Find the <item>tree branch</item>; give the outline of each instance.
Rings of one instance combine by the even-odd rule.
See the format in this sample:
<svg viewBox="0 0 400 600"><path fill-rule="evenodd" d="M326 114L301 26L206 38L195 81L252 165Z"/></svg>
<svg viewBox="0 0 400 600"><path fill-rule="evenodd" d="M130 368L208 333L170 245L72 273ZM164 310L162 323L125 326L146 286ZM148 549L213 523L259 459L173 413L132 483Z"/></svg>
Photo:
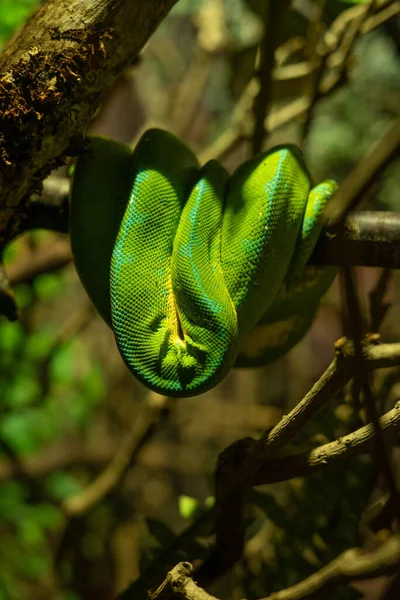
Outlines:
<svg viewBox="0 0 400 600"><path fill-rule="evenodd" d="M349 174L336 193L334 197L334 201L329 204L326 213L326 222L328 227L336 225L345 218L349 211L354 208L365 192L371 185L383 172L392 161L398 156L400 149L400 119L398 117L369 154L361 159Z"/></svg>
<svg viewBox="0 0 400 600"><path fill-rule="evenodd" d="M215 597L210 595L203 589L196 585L192 578L194 570L192 565L187 562L181 562L172 569L168 574L165 580L154 593L149 593L149 600L169 600L175 597L187 600L217 600Z"/></svg>
<svg viewBox="0 0 400 600"><path fill-rule="evenodd" d="M77 517L86 513L105 497L118 483L123 475L132 465L142 447L154 433L162 418L166 416L168 410L167 405L167 398L161 398L149 392L150 397L156 397L155 401L149 403L150 399L146 402L143 410L135 420L130 431L111 461L100 475L82 492L66 499L62 507L65 514L69 517Z"/></svg>
<svg viewBox="0 0 400 600"><path fill-rule="evenodd" d="M301 582L283 590L274 593L261 600L302 600L310 597L314 594L328 588L352 581L371 578L395 572L400 563L400 535L395 535L390 538L378 548L370 552L366 552L359 548L353 548L345 551L330 563Z"/></svg>
<svg viewBox="0 0 400 600"><path fill-rule="evenodd" d="M284 481L296 477L302 477L321 470L328 468L337 462L347 460L351 457L369 450L376 441L374 426L370 423L355 431L334 441L308 451L270 460L256 474L253 485L260 485ZM392 440L392 445L396 443L397 434L400 430L400 401L394 408L379 419L381 432L386 442Z"/></svg>
<svg viewBox="0 0 400 600"><path fill-rule="evenodd" d="M216 543L215 550L207 561L200 568L196 574L201 584L205 584L223 573L239 559L243 551L245 527L244 511L246 490L257 482L258 473L268 466L276 452L293 439L297 432L313 418L354 375L355 362L356 358L353 344L343 339L336 346L336 357L329 367L304 398L262 439L245 438L235 442L220 454L215 474L215 493L216 497L215 514ZM364 347L365 365L368 370L400 364L400 344L374 345L373 340L367 340ZM302 459L302 467L306 468L308 452Z"/></svg>
<svg viewBox="0 0 400 600"><path fill-rule="evenodd" d="M0 57L0 101L2 108L0 120L0 243L11 238L20 218L19 214L27 203L30 194L53 168L62 164L65 156L78 154L81 138L95 111L122 71L130 65L159 23L177 0L84 0L70 0L67 5L63 0L47 0L29 21L19 35Z"/></svg>
<svg viewBox="0 0 400 600"><path fill-rule="evenodd" d="M255 73L255 78L258 83L259 89L254 98L253 107L254 121L255 119L252 141L252 153L255 154L259 152L263 149L263 144L267 135L266 122L266 117L271 103L273 82L272 75L275 62L275 51L278 41L278 36L283 16L288 7L288 0L269 0L264 10L263 18L264 24L264 31L259 50L259 65Z"/></svg>

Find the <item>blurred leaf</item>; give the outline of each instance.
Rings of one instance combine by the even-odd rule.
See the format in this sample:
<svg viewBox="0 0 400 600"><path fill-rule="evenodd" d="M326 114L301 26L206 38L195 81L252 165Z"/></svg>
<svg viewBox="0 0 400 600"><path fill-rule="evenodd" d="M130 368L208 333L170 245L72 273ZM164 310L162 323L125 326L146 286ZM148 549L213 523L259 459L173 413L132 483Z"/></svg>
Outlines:
<svg viewBox="0 0 400 600"><path fill-rule="evenodd" d="M25 499L26 495L26 491L23 485L17 482L11 482L6 482L0 485L0 514L7 516L12 508L12 507L22 503Z"/></svg>
<svg viewBox="0 0 400 600"><path fill-rule="evenodd" d="M246 1L248 5L254 13L261 17L263 19L267 17L269 9L269 5L271 0L246 0Z"/></svg>
<svg viewBox="0 0 400 600"><path fill-rule="evenodd" d="M81 600L81 597L74 593L73 591L69 590L62 590L61 592L61 596L62 600Z"/></svg>
<svg viewBox="0 0 400 600"><path fill-rule="evenodd" d="M50 557L43 553L36 552L35 554L31 553L26 556L21 570L24 575L34 580L40 578L49 570L50 566Z"/></svg>
<svg viewBox="0 0 400 600"><path fill-rule="evenodd" d="M84 556L93 561L98 560L104 552L104 546L102 538L94 533L90 532L85 534L82 538L80 543L80 547Z"/></svg>
<svg viewBox="0 0 400 600"><path fill-rule="evenodd" d="M54 497L55 500L61 501L69 497L82 492L83 487L73 475L67 472L60 471L52 473L46 478L45 483L46 488L49 494Z"/></svg>
<svg viewBox="0 0 400 600"><path fill-rule="evenodd" d="M252 518L247 521L246 526L245 540L246 542L250 540L258 534L261 530L265 524L265 519L263 518Z"/></svg>
<svg viewBox="0 0 400 600"><path fill-rule="evenodd" d="M7 38L11 36L15 29L23 24L26 19L35 7L39 4L40 0L1 0L0 7L0 46L5 42Z"/></svg>
<svg viewBox="0 0 400 600"><path fill-rule="evenodd" d="M208 545L203 543L196 539L185 539L183 543L179 547L178 551L176 553L176 559L174 555L170 556L175 563L184 560L189 560L189 562L196 560L200 560L205 559L209 551Z"/></svg>
<svg viewBox="0 0 400 600"><path fill-rule="evenodd" d="M40 503L33 506L31 512L37 524L44 529L48 531L55 531L61 526L64 521L64 516L62 512L55 506L51 504L47 503Z"/></svg>
<svg viewBox="0 0 400 600"><path fill-rule="evenodd" d="M53 441L59 434L59 428L62 423L55 423L50 413L40 407L34 407L21 410L4 415L3 420L0 424L0 430L1 436L14 451L18 454L25 454L37 450L43 443Z"/></svg>
<svg viewBox="0 0 400 600"><path fill-rule="evenodd" d="M24 336L23 330L19 322L15 322L11 323L5 321L0 323L0 364L1 362L1 354L11 352L18 346L20 346L23 340Z"/></svg>
<svg viewBox="0 0 400 600"><path fill-rule="evenodd" d="M180 15L189 15L196 14L206 0L181 0L176 4L175 4L171 11L172 14L177 16Z"/></svg>
<svg viewBox="0 0 400 600"><path fill-rule="evenodd" d="M83 381L83 392L88 400L91 400L94 404L105 395L106 391L105 383L103 374L101 368L96 364L92 364L86 376Z"/></svg>
<svg viewBox="0 0 400 600"><path fill-rule="evenodd" d="M36 361L45 359L52 347L54 342L54 332L43 327L40 330L34 331L30 334L26 341L25 350L26 358L31 359Z"/></svg>
<svg viewBox="0 0 400 600"><path fill-rule="evenodd" d="M174 541L176 536L170 528L166 524L159 520L150 517L146 519L146 521L150 534L162 547L166 546L170 544Z"/></svg>
<svg viewBox="0 0 400 600"><path fill-rule="evenodd" d="M18 284L14 289L15 296L17 305L21 310L26 308L30 306L34 299L34 295L33 290L31 285L25 284Z"/></svg>
<svg viewBox="0 0 400 600"><path fill-rule="evenodd" d="M47 274L38 275L33 282L33 286L40 300L46 301L54 299L61 291L62 287L62 282L59 274L55 274L45 273Z"/></svg>
<svg viewBox="0 0 400 600"><path fill-rule="evenodd" d="M215 496L208 496L205 501L205 507L208 508L212 508L215 504Z"/></svg>
<svg viewBox="0 0 400 600"><path fill-rule="evenodd" d="M37 449L37 441L36 432L32 430L31 421L26 417L26 413L21 412L19 413L11 414L4 416L2 421L0 424L0 432L1 436L6 442L17 454L28 453Z"/></svg>
<svg viewBox="0 0 400 600"><path fill-rule="evenodd" d="M6 404L16 409L19 409L25 407L34 402L38 399L40 392L40 387L39 383L35 377L35 372L28 374L21 372L19 376L7 394L4 399Z"/></svg>
<svg viewBox="0 0 400 600"><path fill-rule="evenodd" d="M200 502L196 499L192 497L185 495L180 495L178 499L178 503L179 511L180 515L184 518L190 520L194 517L196 512L200 505Z"/></svg>
<svg viewBox="0 0 400 600"><path fill-rule="evenodd" d="M51 376L56 382L65 383L70 382L73 374L74 358L74 344L71 343L60 346L53 358L50 365L50 372Z"/></svg>
<svg viewBox="0 0 400 600"><path fill-rule="evenodd" d="M25 518L17 523L18 535L21 539L22 543L32 546L37 546L42 543L43 543L45 539L43 529L33 520Z"/></svg>

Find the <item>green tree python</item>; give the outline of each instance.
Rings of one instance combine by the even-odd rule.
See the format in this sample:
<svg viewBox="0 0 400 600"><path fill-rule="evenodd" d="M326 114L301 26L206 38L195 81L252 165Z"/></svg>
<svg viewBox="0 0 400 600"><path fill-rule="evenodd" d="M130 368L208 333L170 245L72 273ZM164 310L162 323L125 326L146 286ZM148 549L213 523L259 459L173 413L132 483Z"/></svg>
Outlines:
<svg viewBox="0 0 400 600"><path fill-rule="evenodd" d="M213 160L201 167L191 150L172 134L153 128L144 134L133 151L118 142L94 137L89 139L87 150L79 157L75 170L71 204L71 244L78 273L90 297L103 318L113 329L121 355L132 373L149 388L163 394L176 397L200 394L216 385L233 366L260 366L279 358L302 338L311 325L321 298L332 282L335 272L334 268L305 266L312 252L321 229L323 208L336 189L336 182L329 180L313 187L300 150L294 146L279 146L249 159L230 176L220 163Z"/></svg>

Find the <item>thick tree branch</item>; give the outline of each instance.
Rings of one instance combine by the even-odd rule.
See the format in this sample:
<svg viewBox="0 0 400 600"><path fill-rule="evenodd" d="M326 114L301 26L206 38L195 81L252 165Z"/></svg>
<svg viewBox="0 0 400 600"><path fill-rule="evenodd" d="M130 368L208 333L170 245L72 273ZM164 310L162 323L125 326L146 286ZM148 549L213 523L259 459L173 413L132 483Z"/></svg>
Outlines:
<svg viewBox="0 0 400 600"><path fill-rule="evenodd" d="M26 24L20 34L0 58L0 103L2 107L0 118L0 245L3 240L12 238L12 231L18 227L19 215L33 190L52 169L63 162L63 157L76 154L83 134L94 112L121 72L131 64L149 37L177 0L75 0L48 0Z"/></svg>

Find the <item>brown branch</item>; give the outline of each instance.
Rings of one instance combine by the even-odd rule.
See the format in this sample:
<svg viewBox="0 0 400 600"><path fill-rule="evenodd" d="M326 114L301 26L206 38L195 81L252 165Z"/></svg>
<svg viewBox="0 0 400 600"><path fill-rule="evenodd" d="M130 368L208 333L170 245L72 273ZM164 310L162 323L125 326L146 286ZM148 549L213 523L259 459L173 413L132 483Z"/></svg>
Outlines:
<svg viewBox="0 0 400 600"><path fill-rule="evenodd" d="M235 442L220 454L215 474L215 494L216 498L215 513L216 544L214 552L197 573L198 579L203 585L223 573L239 559L243 551L245 527L244 508L246 490L257 481L257 473L270 463L271 457L294 437L298 431L312 419L354 375L355 350L353 345L343 339L336 347L337 356L325 372L299 404L287 415L260 441L249 437ZM400 364L400 344L376 345L366 340L364 353L368 370Z"/></svg>
<svg viewBox="0 0 400 600"><path fill-rule="evenodd" d="M135 420L129 434L124 440L110 463L100 475L82 492L66 499L62 506L64 513L69 517L78 517L89 511L109 493L118 483L124 474L132 465L142 447L154 433L161 420L167 413L166 398L162 398L149 392L149 398L142 412ZM154 400L149 405L149 401L152 397Z"/></svg>
<svg viewBox="0 0 400 600"><path fill-rule="evenodd" d="M349 58L354 48L356 42L362 33L362 28L364 24L374 11L378 9L379 5L383 3L378 0L371 0L366 4L364 4L352 20L348 22L347 27L344 29L339 47L332 53L326 48L324 53L324 57L327 61L329 56L329 64L332 68L322 86L322 90L325 87L332 92L340 85L346 81L346 72Z"/></svg>
<svg viewBox="0 0 400 600"><path fill-rule="evenodd" d="M400 119L396 119L394 123L373 149L367 156L362 158L352 170L340 187L333 200L328 207L325 218L328 227L334 226L344 219L348 212L353 209L368 188L384 171L387 167L398 155L400 148Z"/></svg>
<svg viewBox="0 0 400 600"><path fill-rule="evenodd" d="M163 583L159 586L155 592L149 594L149 600L169 600L174 597L181 598L187 600L217 600L215 597L209 594L203 589L196 585L192 577L194 570L192 565L187 562L181 562L170 571Z"/></svg>
<svg viewBox="0 0 400 600"><path fill-rule="evenodd" d="M103 0L69 0L67 11L64 0L47 0L0 57L0 101L2 108L0 119L0 242L11 239L19 221L18 215L41 180L68 155L77 153L81 137L100 103L122 71L130 65L159 23L167 14L176 0Z"/></svg>
<svg viewBox="0 0 400 600"><path fill-rule="evenodd" d="M230 126L209 146L201 152L199 158L203 164L211 159L223 159L231 153L250 133L248 118L254 96L257 92L257 83L253 78L248 84L242 94L233 113ZM266 123L265 127L270 133L274 130L301 116L308 111L314 100L308 94L273 112L266 117ZM356 19L365 9L365 5L358 5L342 12L324 36L324 42L328 47L327 58L336 51L342 31L352 19ZM378 12L365 20L361 28L361 33L365 34L400 13L400 1L378 0L377 4ZM322 79L322 67L321 69L320 85L318 89L319 98L325 97L344 83L344 79L326 84ZM279 54L281 47L275 51Z"/></svg>
<svg viewBox="0 0 400 600"><path fill-rule="evenodd" d="M254 129L252 139L252 152L255 154L261 151L267 134L266 126L266 115L270 106L272 94L272 75L275 62L274 56L278 40L282 18L289 5L288 0L269 0L267 8L264 12L264 31L259 50L259 65L255 73L255 78L259 87L258 93L254 97L253 109L254 119Z"/></svg>
<svg viewBox="0 0 400 600"><path fill-rule="evenodd" d="M306 86L307 94L309 101L309 106L304 117L302 131L303 140L308 134L312 119L313 111L319 96L319 90L322 78L326 65L328 53L321 53L320 48L320 42L323 25L323 16L325 5L325 0L319 0L316 7L314 20L310 23L309 30L310 31L308 43L306 47L306 53L309 57L313 67Z"/></svg>
<svg viewBox="0 0 400 600"><path fill-rule="evenodd" d="M13 286L23 283L29 283L38 275L60 269L68 264L72 261L72 255L70 245L68 240L60 237L30 253L18 259L9 265L6 270L9 283Z"/></svg>
<svg viewBox="0 0 400 600"><path fill-rule="evenodd" d="M400 526L400 496L393 473L389 454L385 444L375 400L372 391L370 383L370 376L365 366L366 362L364 350L362 343L364 325L361 312L357 291L354 283L352 271L350 267L343 267L343 276L346 306L348 313L348 327L352 337L354 350L354 374L356 386L362 391L368 419L372 423L375 435L375 442L374 453L376 457L378 465L381 469L388 490L393 498L395 509L393 515Z"/></svg>
<svg viewBox="0 0 400 600"><path fill-rule="evenodd" d="M327 228L322 232L310 260L310 264L352 265L390 268L395 269L400 268L400 213L363 211L351 213L347 216L343 224Z"/></svg>
<svg viewBox="0 0 400 600"><path fill-rule="evenodd" d="M348 28L350 22L362 17L369 8L366 4L357 4L341 12L331 25L324 37L324 42L328 47L331 52L336 51L344 34ZM398 13L400 8L398 0L377 0L375 7L376 13L364 20L360 28L362 34L372 30L376 25L376 23L381 24L384 20L383 16L390 18ZM334 61L339 63L339 60Z"/></svg>
<svg viewBox="0 0 400 600"><path fill-rule="evenodd" d="M394 269L400 269L400 214L392 212L364 211L351 213L347 216L344 225L334 226L323 230L309 262L311 264L346 265L380 267ZM31 254L18 259L7 267L8 282L11 286L32 281L36 275L62 268L73 259L68 241L60 237L57 241L48 244L36 250ZM64 228L58 223L57 230ZM47 225L39 221L38 226Z"/></svg>
<svg viewBox="0 0 400 600"><path fill-rule="evenodd" d="M252 484L259 485L273 483L297 477L303 477L315 472L327 469L338 462L346 461L353 456L366 452L376 442L374 426L370 423L363 427L334 441L308 451L270 460L258 471ZM400 401L394 408L379 419L380 428L385 440L388 445L396 445L398 438L398 432L400 432Z"/></svg>
<svg viewBox="0 0 400 600"><path fill-rule="evenodd" d="M330 563L297 584L278 592L273 593L262 600L302 600L308 598L320 591L342 584L357 580L367 579L396 572L400 564L400 535L394 535L373 551L367 552L359 548L353 548L345 551Z"/></svg>
<svg viewBox="0 0 400 600"><path fill-rule="evenodd" d="M392 279L392 271L386 268L382 270L380 277L374 289L369 294L369 302L370 322L368 326L368 331L373 332L378 332L386 314L390 306L390 303L384 301L385 296L390 282Z"/></svg>

